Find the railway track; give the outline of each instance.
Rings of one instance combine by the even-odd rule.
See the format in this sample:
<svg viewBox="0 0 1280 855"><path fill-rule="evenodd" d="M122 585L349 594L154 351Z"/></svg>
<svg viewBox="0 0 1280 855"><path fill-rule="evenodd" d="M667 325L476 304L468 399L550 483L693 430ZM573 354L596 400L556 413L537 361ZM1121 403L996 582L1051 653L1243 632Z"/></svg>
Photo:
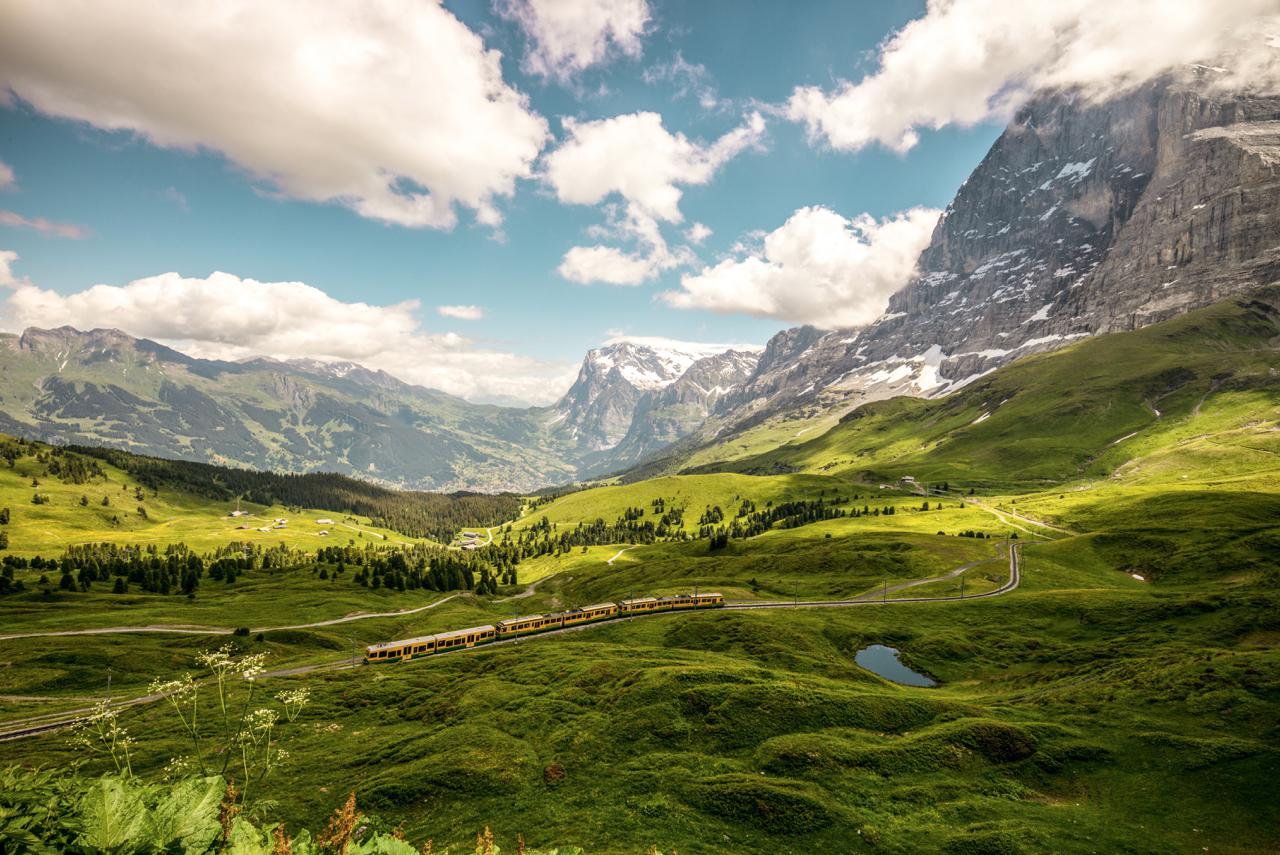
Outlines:
<svg viewBox="0 0 1280 855"><path fill-rule="evenodd" d="M776 609L869 607L925 603L962 602L991 599L1011 592L1019 587L1021 580L1021 545L1015 544L1008 549L1009 579L996 589L967 596L887 597L869 600L865 594L856 598L832 600L802 600L726 603L722 609L737 611ZM84 707L78 709L41 715L6 723L0 731L0 742L27 738L68 728L88 717L94 708ZM671 611L630 615L601 622L547 631L534 635L493 641L476 648L462 648L432 655L428 659L465 654L498 646L530 643L545 638L590 630L596 627L641 619L658 618L692 613ZM264 672L257 679L265 679L334 672L366 667L363 662L351 658L322 663L278 669ZM115 703L117 709L139 706L159 700L164 696L158 694L149 694Z"/></svg>

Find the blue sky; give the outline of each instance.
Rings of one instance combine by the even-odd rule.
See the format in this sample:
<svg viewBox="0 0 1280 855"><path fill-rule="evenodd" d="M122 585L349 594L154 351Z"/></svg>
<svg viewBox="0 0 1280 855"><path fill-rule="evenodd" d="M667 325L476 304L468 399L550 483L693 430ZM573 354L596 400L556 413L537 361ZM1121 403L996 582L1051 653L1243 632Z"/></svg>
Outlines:
<svg viewBox="0 0 1280 855"><path fill-rule="evenodd" d="M840 113L842 86L890 77L885 44L911 22L931 22L921 2L777 2L604 0L592 6L599 21L539 19L544 0L458 0L439 9L413 0L388 0L352 9L381 8L366 28L288 27L287 10L246 19L260 37L249 44L185 20L122 21L118 45L101 25L34 11L0 40L0 83L9 94L0 114L0 202L0 246L15 295L0 316L9 329L34 322L114 325L207 355L236 357L256 352L362 361L471 398L548 400L562 387L585 350L618 335L761 344L777 330L800 322L865 323L902 282L938 214L1002 129L1008 105L992 106L1017 74L985 80L976 109L924 106L898 124ZM502 104L476 128L468 123L489 108L465 101L471 65L482 79L485 51L499 51ZM388 23L414 34L387 36L395 67L349 68L339 55L387 32ZM675 161L646 161L657 148L619 119L649 113L656 143L677 139ZM166 53L185 26L231 56ZM228 294L226 317L181 319L183 307ZM566 252L595 246L606 252L585 268L567 263ZM412 195L454 201L445 213L401 204ZM385 170L400 176L392 188L351 200ZM318 45L303 73L280 57L308 49ZM439 314L437 306L479 307L476 320ZM447 148L416 171L415 146ZM259 287L257 283L304 283L322 294ZM839 257L835 267L805 267L828 247ZM122 288L140 279L150 283L128 292L85 290L98 283ZM636 188L666 165L677 178ZM816 107L797 106L803 88L814 87ZM293 122L296 101L322 104ZM924 98L889 78L886 92ZM711 231L700 243L688 237L695 222ZM864 85L847 97L887 97ZM245 77L221 79L231 65L247 68ZM894 142L914 127L914 145ZM791 217L816 206L823 216ZM210 284L214 270L233 277ZM661 251L642 235L659 234ZM449 139L429 140L438 126Z"/></svg>

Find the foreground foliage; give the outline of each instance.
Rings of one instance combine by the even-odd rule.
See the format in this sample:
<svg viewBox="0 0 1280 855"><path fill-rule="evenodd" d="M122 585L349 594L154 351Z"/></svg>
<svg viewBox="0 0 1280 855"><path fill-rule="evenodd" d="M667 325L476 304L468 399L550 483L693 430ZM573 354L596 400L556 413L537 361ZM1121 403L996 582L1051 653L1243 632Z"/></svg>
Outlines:
<svg viewBox="0 0 1280 855"><path fill-rule="evenodd" d="M225 853L229 855L319 855L324 852L351 855L415 855L438 852L429 840L420 847L410 843L399 829L387 829L385 822L358 811L354 793L336 810L323 829L315 833L305 828L291 833L285 823L249 818L243 813L235 784L217 776L195 776L164 783L148 783L122 775L104 775L96 779L56 775L52 772L11 767L0 773L0 852L11 853ZM500 855L487 826L476 838L475 855ZM582 855L577 848L521 849L522 855Z"/></svg>

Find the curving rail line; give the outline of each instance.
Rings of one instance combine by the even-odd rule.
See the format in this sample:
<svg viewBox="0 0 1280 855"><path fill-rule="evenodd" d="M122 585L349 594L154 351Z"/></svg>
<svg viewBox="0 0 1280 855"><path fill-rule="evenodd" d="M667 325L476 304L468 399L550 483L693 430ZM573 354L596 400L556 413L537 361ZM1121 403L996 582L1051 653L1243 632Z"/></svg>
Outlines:
<svg viewBox="0 0 1280 855"><path fill-rule="evenodd" d="M982 600L1002 596L1018 588L1021 581L1021 544L1012 544L1009 550L1009 579L996 589L968 596L898 597L885 597L878 599L855 598L834 600L805 600L726 603L722 609L737 611L764 609L861 607ZM5 729L0 730L0 741L17 740L67 728L85 719L92 711L92 706L8 722ZM509 644L529 643L545 637L557 636L639 619L657 618L695 612L657 612L631 615L606 621L548 631L535 635L492 641L478 648L462 648L432 655L427 659L463 654ZM361 661L345 660L286 668L263 672L258 679L274 678L353 669L365 666ZM163 698L161 694L149 694L116 703L117 709L147 704Z"/></svg>

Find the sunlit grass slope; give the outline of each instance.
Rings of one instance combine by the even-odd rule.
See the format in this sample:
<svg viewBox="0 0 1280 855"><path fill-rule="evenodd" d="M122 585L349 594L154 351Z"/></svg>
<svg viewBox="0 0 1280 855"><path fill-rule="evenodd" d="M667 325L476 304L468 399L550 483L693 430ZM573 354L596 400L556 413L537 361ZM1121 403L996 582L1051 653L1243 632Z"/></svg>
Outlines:
<svg viewBox="0 0 1280 855"><path fill-rule="evenodd" d="M318 509L292 509L242 504L249 516L232 518L235 502L217 502L174 489L149 490L106 462L100 464L106 476L79 485L46 475L46 466L32 457L21 457L12 468L0 463L0 506L10 509L10 523L3 529L9 536L9 551L15 555L56 557L69 545L93 542L166 546L180 541L201 552L237 541L269 546L280 544L310 550L336 542L411 543L415 539L371 524L369 519ZM287 527L264 532L256 529L273 526L276 519L288 519ZM32 504L36 494L49 497L48 504Z"/></svg>

